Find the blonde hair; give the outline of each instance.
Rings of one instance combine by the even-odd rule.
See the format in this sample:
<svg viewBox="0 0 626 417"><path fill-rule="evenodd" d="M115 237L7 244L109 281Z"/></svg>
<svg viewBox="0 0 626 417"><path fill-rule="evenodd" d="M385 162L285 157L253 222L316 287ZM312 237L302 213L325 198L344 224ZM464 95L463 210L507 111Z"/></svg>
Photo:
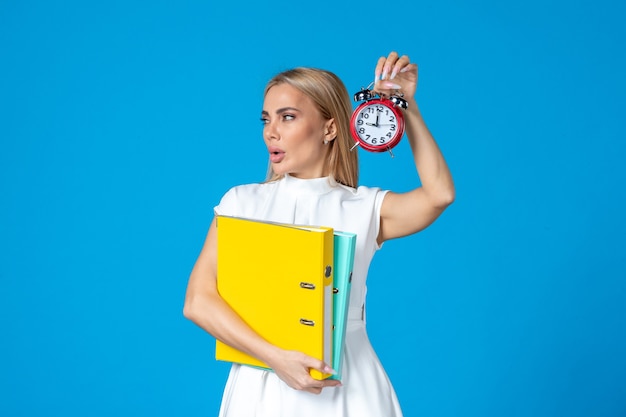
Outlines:
<svg viewBox="0 0 626 417"><path fill-rule="evenodd" d="M337 137L328 143L329 149L328 158L325 162L325 171L332 175L336 182L354 188L358 185L358 152L349 150L355 144L351 137L350 128L350 120L352 112L351 100L345 85L336 75L328 71L314 68L299 67L279 73L270 80L265 88L264 97L270 89L279 84L286 83L310 97L326 120L334 119L337 130ZM271 181L282 178L270 168L267 178Z"/></svg>

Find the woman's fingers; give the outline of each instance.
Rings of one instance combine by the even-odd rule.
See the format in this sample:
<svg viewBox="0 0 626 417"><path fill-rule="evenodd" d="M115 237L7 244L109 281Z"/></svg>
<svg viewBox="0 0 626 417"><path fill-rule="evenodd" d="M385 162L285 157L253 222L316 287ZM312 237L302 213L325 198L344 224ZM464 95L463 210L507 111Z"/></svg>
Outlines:
<svg viewBox="0 0 626 417"><path fill-rule="evenodd" d="M321 393L323 388L340 386L342 382L328 379L324 380L317 380L311 377L310 373L310 369L315 369L323 373L331 374L335 373L329 365L322 361L297 351L286 351L282 358L282 362L274 365L274 370L279 377L293 389L305 391L317 394Z"/></svg>
<svg viewBox="0 0 626 417"><path fill-rule="evenodd" d="M336 371L330 366L324 362L320 360L311 357L307 357L309 361L306 366L310 369L315 369L322 373L336 375ZM341 386L341 382L336 380L327 379L323 380L316 380L311 377L311 383L316 391L319 387L320 393L322 388L331 387Z"/></svg>
<svg viewBox="0 0 626 417"><path fill-rule="evenodd" d="M391 52L386 59L384 64L383 67L382 75L381 76L381 80L384 80L388 78L393 71L393 69L395 65L398 60L398 54L395 52Z"/></svg>
<svg viewBox="0 0 626 417"><path fill-rule="evenodd" d="M306 391L315 394L320 394L324 388L333 387L337 387L342 385L340 381L332 380L330 380L326 379L328 380L317 381L317 383L313 386L304 389L304 391Z"/></svg>
<svg viewBox="0 0 626 417"><path fill-rule="evenodd" d="M316 380L312 378L308 386L301 388L304 390L312 393L317 394L321 393L322 389L330 387L337 387L342 385L340 381L327 379L323 380Z"/></svg>
<svg viewBox="0 0 626 417"><path fill-rule="evenodd" d="M377 63L375 71L375 84L378 80L382 81L387 80L393 80L399 73L408 71L407 67L410 65L410 60L407 55L399 56L399 54L395 51L386 56L380 57Z"/></svg>
<svg viewBox="0 0 626 417"><path fill-rule="evenodd" d="M285 380L292 388L317 394L321 393L322 389L330 387L337 387L342 385L340 381L327 379L323 380L317 380L313 378L307 373L300 376L301 377L296 377L291 381Z"/></svg>
<svg viewBox="0 0 626 417"><path fill-rule="evenodd" d="M410 60L408 56L404 55L398 59L393 67L390 78L390 81L394 79L398 73L402 73L407 72L410 68Z"/></svg>
<svg viewBox="0 0 626 417"><path fill-rule="evenodd" d="M406 55L399 55L397 52L393 51L386 56L382 56L378 59L375 70L375 78L373 90L383 96L387 96L401 94L407 97L413 97L417 84L417 65L410 62L410 58Z"/></svg>
<svg viewBox="0 0 626 417"><path fill-rule="evenodd" d="M376 88L377 81L378 82L381 78L381 77L383 70L384 65L386 61L386 57L380 57L377 63L375 70L374 88Z"/></svg>
<svg viewBox="0 0 626 417"><path fill-rule="evenodd" d="M306 363L305 365L309 368L317 370L322 373L327 374L332 374L333 376L337 372L330 366L323 361L306 355Z"/></svg>

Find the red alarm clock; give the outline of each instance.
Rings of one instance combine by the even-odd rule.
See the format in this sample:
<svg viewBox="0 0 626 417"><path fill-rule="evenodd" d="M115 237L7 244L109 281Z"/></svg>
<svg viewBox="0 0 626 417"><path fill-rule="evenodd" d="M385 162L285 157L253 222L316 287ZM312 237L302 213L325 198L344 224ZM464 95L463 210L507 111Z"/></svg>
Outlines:
<svg viewBox="0 0 626 417"><path fill-rule="evenodd" d="M389 151L400 142L405 130L404 114L400 108L407 109L407 102L398 95L393 95L388 98L379 95L375 98L370 89L363 89L353 96L355 101L364 101L353 112L350 124L352 136L356 142L353 148L359 145L367 151L376 152Z"/></svg>

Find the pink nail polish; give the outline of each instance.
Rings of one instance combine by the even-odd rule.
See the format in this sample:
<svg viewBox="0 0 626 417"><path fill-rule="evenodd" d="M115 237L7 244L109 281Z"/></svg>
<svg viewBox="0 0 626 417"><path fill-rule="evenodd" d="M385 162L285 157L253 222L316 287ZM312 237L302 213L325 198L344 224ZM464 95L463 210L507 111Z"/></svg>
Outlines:
<svg viewBox="0 0 626 417"><path fill-rule="evenodd" d="M334 369L327 365L326 365L323 370L323 372L333 375L336 375L337 373Z"/></svg>
<svg viewBox="0 0 626 417"><path fill-rule="evenodd" d="M398 84L387 81L387 82L382 83L383 87L390 89L401 89L401 86Z"/></svg>

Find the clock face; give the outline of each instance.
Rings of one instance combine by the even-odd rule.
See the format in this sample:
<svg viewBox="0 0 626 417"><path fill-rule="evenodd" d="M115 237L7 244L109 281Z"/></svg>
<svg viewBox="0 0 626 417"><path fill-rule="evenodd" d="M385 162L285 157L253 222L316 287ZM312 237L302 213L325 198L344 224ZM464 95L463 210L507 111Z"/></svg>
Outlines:
<svg viewBox="0 0 626 417"><path fill-rule="evenodd" d="M404 123L403 114L391 104L379 99L375 99L364 103L359 106L352 115L351 126L351 131L355 140L357 140L362 147L370 151L385 151L391 148L397 144L401 138L404 132Z"/></svg>

